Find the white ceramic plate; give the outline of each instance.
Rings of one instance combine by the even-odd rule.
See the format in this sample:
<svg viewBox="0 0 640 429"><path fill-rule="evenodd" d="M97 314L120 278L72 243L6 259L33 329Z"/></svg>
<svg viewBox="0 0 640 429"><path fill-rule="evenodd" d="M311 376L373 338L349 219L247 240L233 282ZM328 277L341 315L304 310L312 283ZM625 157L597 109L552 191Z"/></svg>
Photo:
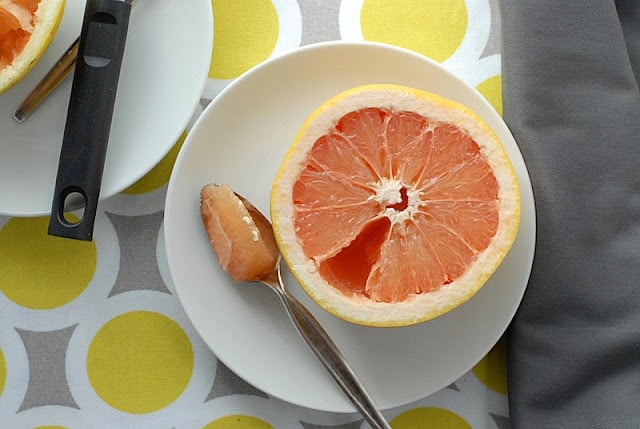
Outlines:
<svg viewBox="0 0 640 429"><path fill-rule="evenodd" d="M387 82L409 85L438 93L467 105L485 118L502 140L518 174L522 193L522 217L520 230L513 248L501 266L485 287L463 306L433 321L406 328L384 329L356 326L329 315L308 298L287 270L285 274L286 284L320 320L381 407L388 408L405 404L433 393L459 378L484 356L502 335L520 302L530 273L535 239L534 204L528 173L516 143L498 114L481 96L437 64L411 52L378 44L330 42L306 47L258 66L231 84L208 107L195 124L179 155L169 184L165 214L165 240L170 271L180 300L198 332L223 363L254 386L274 396L301 406L333 412L354 412L353 407L299 337L274 294L260 284L233 284L219 267L214 252L210 249L199 215L199 189L207 182L228 183L267 214L271 183L285 152L302 122L321 103L338 92L358 84Z"/></svg>
<svg viewBox="0 0 640 429"><path fill-rule="evenodd" d="M171 0L138 0L132 11L114 111L100 197L104 199L121 191L139 179L162 159L186 127L198 102L208 73L212 49L213 21L210 0L190 0L187 8L182 2ZM19 84L0 96L0 214L16 216L40 216L50 212L72 78L68 78L26 121L19 125L11 116L18 105L80 33L85 0L67 0L65 12L59 30L46 53L36 66Z"/></svg>

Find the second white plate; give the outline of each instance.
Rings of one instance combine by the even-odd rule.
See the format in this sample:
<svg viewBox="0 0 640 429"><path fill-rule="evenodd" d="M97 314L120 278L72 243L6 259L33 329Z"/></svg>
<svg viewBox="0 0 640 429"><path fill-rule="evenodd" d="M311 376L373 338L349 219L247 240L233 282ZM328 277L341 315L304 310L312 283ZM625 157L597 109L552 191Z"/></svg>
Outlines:
<svg viewBox="0 0 640 429"><path fill-rule="evenodd" d="M195 110L208 75L212 49L213 19L210 0L191 0L186 8L182 2L169 0L139 0L133 7L120 77L100 195L103 199L120 192L140 178L162 159L183 132ZM85 4L85 0L67 0L65 12L57 34L44 56L30 73L14 87L0 97L0 214L14 216L33 216L45 215L50 212L72 78L66 79L24 123L18 124L11 116L23 99L80 33Z"/></svg>
<svg viewBox="0 0 640 429"><path fill-rule="evenodd" d="M199 334L223 363L254 386L276 397L304 407L334 412L353 412L354 408L299 337L275 295L264 286L255 284L233 284L219 266L204 232L199 212L199 190L207 182L228 183L266 213L272 181L285 153L305 118L325 100L345 89L364 83L398 83L432 91L466 105L482 116L502 140L517 172L522 192L522 215L519 233L510 253L489 282L467 303L440 318L415 326L395 329L377 329L353 325L329 315L311 301L287 271L285 275L286 286L316 315L382 408L399 406L434 393L459 378L483 357L503 334L521 299L527 283L533 258L535 227L533 197L528 173L516 143L501 118L482 96L434 62L409 51L380 44L332 42L305 47L262 64L236 80L211 103L195 124L179 155L169 184L165 213L165 241L170 271L180 300Z"/></svg>

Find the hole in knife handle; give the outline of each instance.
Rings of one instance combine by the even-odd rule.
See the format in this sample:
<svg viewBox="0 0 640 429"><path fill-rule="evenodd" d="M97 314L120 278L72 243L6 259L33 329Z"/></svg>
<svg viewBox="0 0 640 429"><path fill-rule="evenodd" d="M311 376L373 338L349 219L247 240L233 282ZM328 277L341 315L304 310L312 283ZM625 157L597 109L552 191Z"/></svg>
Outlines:
<svg viewBox="0 0 640 429"><path fill-rule="evenodd" d="M86 196L81 192L74 190L68 190L63 196L63 202L59 216L60 221L66 226L73 226L78 224L82 221L87 204Z"/></svg>
<svg viewBox="0 0 640 429"><path fill-rule="evenodd" d="M97 12L92 17L89 22L86 36L83 59L86 64L95 68L101 68L107 66L111 61L114 54L114 46L113 41L117 34L118 29L116 18L112 15L106 12Z"/></svg>

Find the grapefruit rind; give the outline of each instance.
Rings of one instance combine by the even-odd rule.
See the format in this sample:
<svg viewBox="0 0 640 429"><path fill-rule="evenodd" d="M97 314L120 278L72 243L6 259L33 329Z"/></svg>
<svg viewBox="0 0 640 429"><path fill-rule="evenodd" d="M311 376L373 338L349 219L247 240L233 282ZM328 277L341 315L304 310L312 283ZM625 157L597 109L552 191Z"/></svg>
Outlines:
<svg viewBox="0 0 640 429"><path fill-rule="evenodd" d="M353 88L335 96L316 109L303 124L286 154L273 183L270 205L275 237L284 259L296 279L309 296L321 307L338 318L357 324L378 327L397 327L417 324L437 317L452 310L468 300L485 284L505 258L517 236L520 218L520 190L516 174L505 150L495 133L474 111L453 101L425 91L392 84L373 84ZM315 142L322 136L344 115L353 111L372 106L376 107L415 112L435 121L453 124L466 131L478 145L493 171L499 187L499 224L495 235L488 246L459 278L447 285L429 293L415 294L405 301L395 303L377 302L359 294L347 295L332 286L321 277L314 261L305 255L296 237L294 225L293 187Z"/></svg>
<svg viewBox="0 0 640 429"><path fill-rule="evenodd" d="M21 52L16 56L10 65L0 69L0 94L11 88L25 76L32 69L48 48L58 30L65 8L65 0L41 0L35 14L34 20L35 24L31 36Z"/></svg>

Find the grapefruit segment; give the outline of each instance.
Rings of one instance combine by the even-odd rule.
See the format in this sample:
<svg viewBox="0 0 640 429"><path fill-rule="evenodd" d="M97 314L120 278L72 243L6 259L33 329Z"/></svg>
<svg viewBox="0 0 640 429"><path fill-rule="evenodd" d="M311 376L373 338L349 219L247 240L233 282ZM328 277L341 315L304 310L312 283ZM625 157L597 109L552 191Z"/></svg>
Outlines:
<svg viewBox="0 0 640 429"><path fill-rule="evenodd" d="M386 140L384 135L388 118L388 112L384 110L376 108L365 108L348 113L342 117L335 127L335 133L343 136L350 146L354 156L360 157L365 164L370 168L372 173L376 174L382 171L388 171L389 158L387 155Z"/></svg>
<svg viewBox="0 0 640 429"><path fill-rule="evenodd" d="M309 257L320 263L333 256L342 249L348 246L357 236L364 227L378 211L376 206L372 203L358 205L338 206L332 206L323 209L309 210L301 210L295 220L295 227L298 232L299 239ZM319 229L323 231L323 240L317 239Z"/></svg>
<svg viewBox="0 0 640 429"><path fill-rule="evenodd" d="M501 263L516 237L520 213L519 189L515 172L499 140L479 116L465 107L433 94L397 85L367 85L351 89L325 102L303 124L279 169L271 193L271 211L276 239L284 258L302 287L321 307L343 319L370 326L402 326L428 320L458 306L476 293Z"/></svg>
<svg viewBox="0 0 640 429"><path fill-rule="evenodd" d="M425 162L429 160L433 134L427 119L413 112L400 112L391 118L386 128L386 138L388 154L391 162L391 170L390 175L393 177L401 177L410 182L415 182L422 172ZM411 136L411 141L407 141L407 136Z"/></svg>
<svg viewBox="0 0 640 429"><path fill-rule="evenodd" d="M228 185L207 184L201 190L201 200L200 209L204 227L211 245L217 256L221 267L235 282L250 281L262 278L272 271L277 261L278 251L273 235L266 225L255 221L249 209Z"/></svg>

